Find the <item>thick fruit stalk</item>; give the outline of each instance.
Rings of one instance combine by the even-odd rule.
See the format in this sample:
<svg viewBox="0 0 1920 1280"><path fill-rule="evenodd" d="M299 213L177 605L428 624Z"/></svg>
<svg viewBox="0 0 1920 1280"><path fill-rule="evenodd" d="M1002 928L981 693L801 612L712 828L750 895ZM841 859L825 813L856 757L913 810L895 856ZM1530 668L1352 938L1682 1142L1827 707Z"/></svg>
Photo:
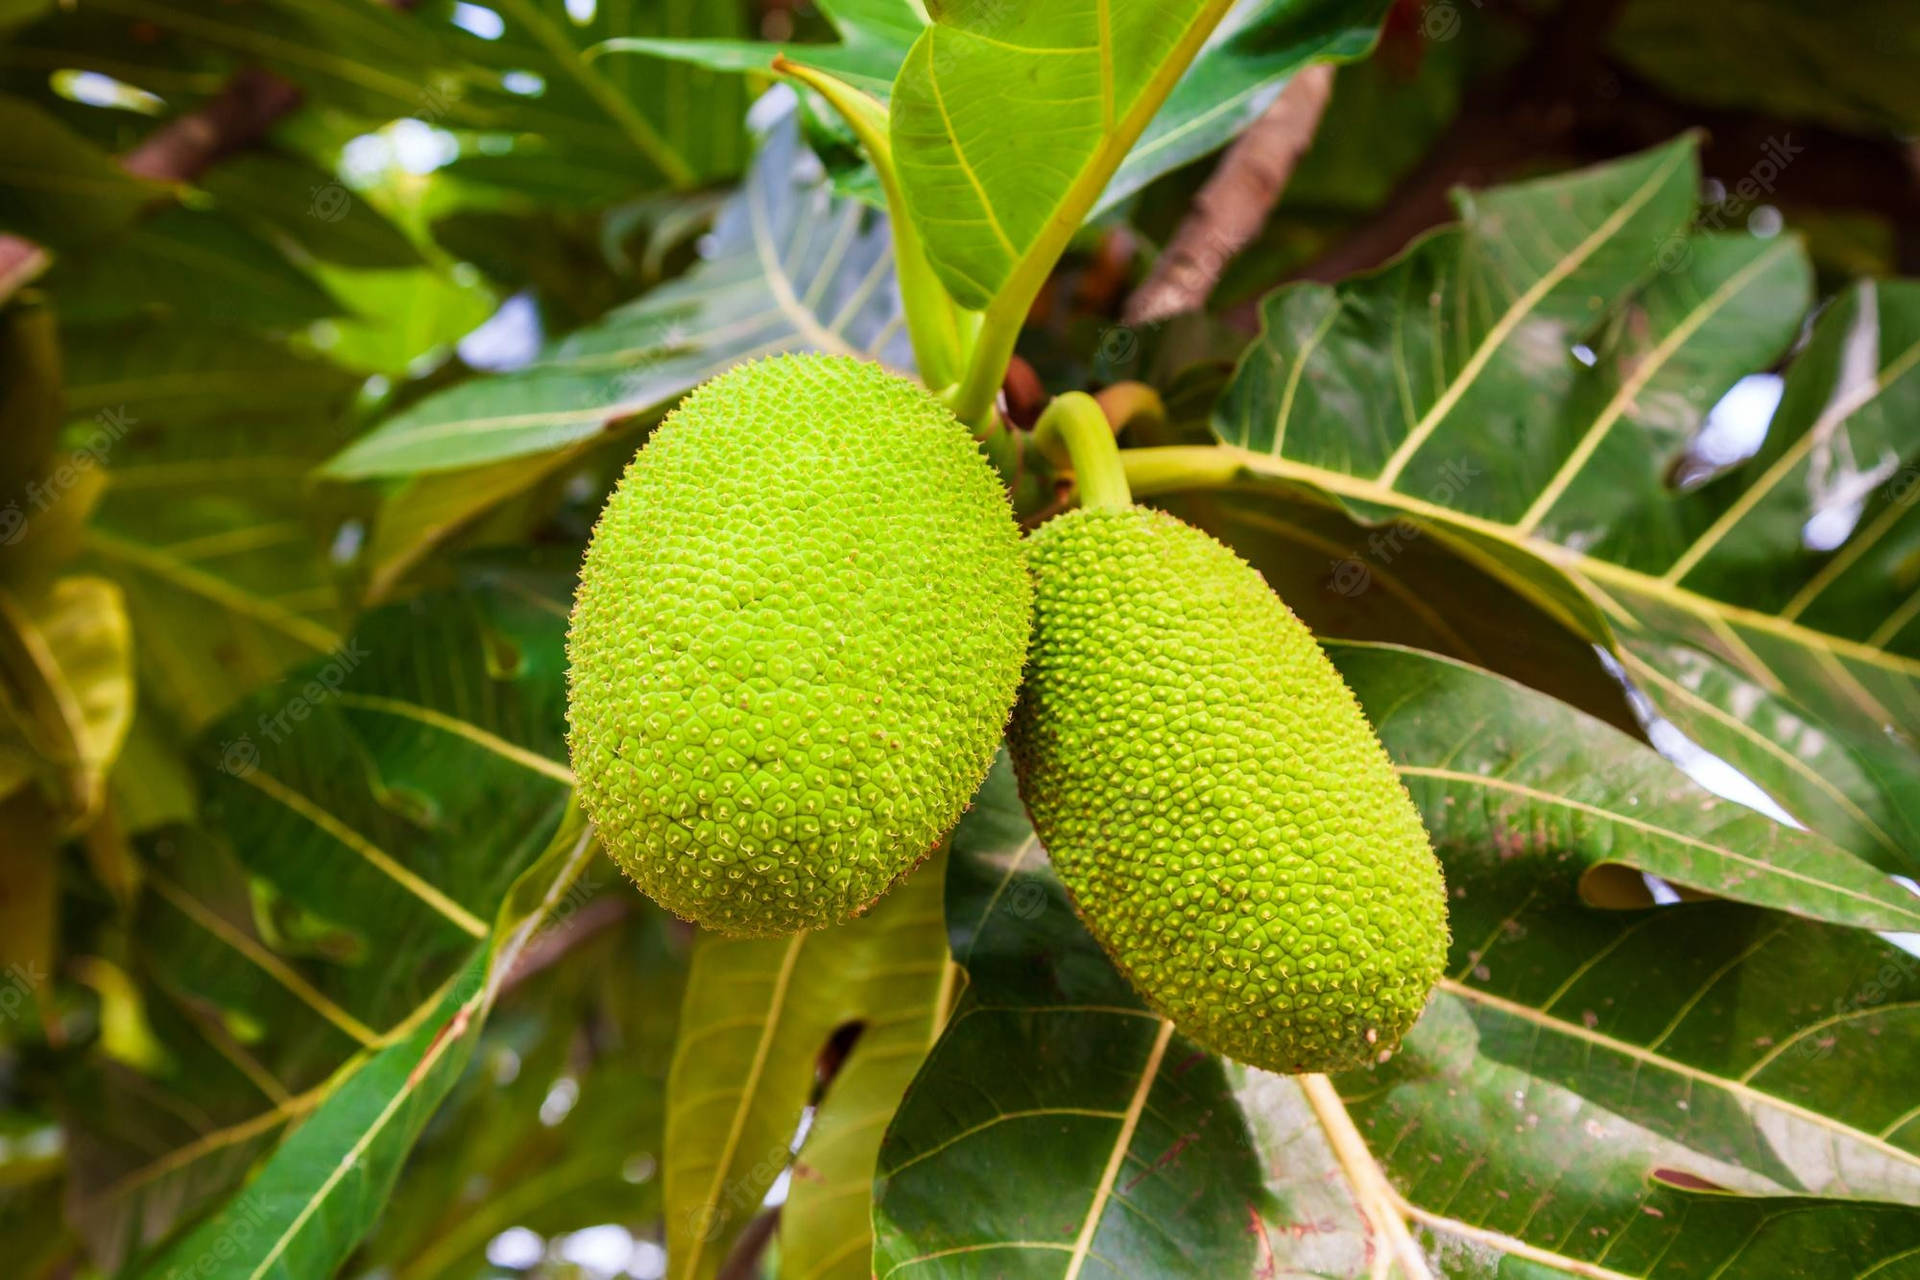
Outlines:
<svg viewBox="0 0 1920 1280"><path fill-rule="evenodd" d="M1308 632L1251 567L1211 537L1163 513L1116 503L1107 484L1105 502L1052 519L1028 540L1037 589L1032 657L1009 740L1033 824L1085 921L1144 997L1195 1041L1250 1064L1289 1073L1353 1067L1396 1045L1419 1014L1442 969L1448 941L1444 887L1419 816L1350 690Z"/></svg>
<svg viewBox="0 0 1920 1280"><path fill-rule="evenodd" d="M586 555L569 638L569 742L581 797L611 854L642 890L675 912L725 934L762 935L826 926L861 912L926 855L956 820L987 770L1015 695L1029 630L1031 595L1018 533L999 481L964 428L924 390L859 360L808 355L740 366L699 388L653 433L610 498Z"/></svg>

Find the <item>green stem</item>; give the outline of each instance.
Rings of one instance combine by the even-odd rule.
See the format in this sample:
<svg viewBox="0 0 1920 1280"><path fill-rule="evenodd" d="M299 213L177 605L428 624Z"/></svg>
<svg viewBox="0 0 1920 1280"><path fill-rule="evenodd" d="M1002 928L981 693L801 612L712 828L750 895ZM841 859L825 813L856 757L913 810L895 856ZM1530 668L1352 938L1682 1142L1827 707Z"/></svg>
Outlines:
<svg viewBox="0 0 1920 1280"><path fill-rule="evenodd" d="M1126 509L1133 501L1126 472L1114 440L1112 428L1098 403L1088 394L1075 391L1057 396L1048 404L1034 430L1032 446L1053 455L1063 448L1072 466L1082 507L1090 508Z"/></svg>
<svg viewBox="0 0 1920 1280"><path fill-rule="evenodd" d="M986 307L963 375L953 401L954 413L964 422L974 422L980 419L992 405L1006 375L1030 300L1015 299L1009 304L1009 294L1004 291Z"/></svg>
<svg viewBox="0 0 1920 1280"><path fill-rule="evenodd" d="M917 230L907 210L892 159L887 108L871 96L822 71L794 62L782 55L775 57L772 70L820 93L852 128L878 175L887 200L897 277L900 284L909 337L923 384L938 392L959 380L962 362L969 345L967 315L953 302L933 270Z"/></svg>

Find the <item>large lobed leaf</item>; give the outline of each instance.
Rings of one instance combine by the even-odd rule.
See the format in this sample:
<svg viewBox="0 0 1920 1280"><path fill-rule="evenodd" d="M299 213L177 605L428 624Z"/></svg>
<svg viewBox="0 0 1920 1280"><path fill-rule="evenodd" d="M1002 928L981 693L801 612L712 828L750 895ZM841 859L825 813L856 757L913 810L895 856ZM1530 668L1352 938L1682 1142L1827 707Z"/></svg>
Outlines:
<svg viewBox="0 0 1920 1280"><path fill-rule="evenodd" d="M1463 222L1425 238L1389 268L1333 286L1302 284L1279 290L1263 306L1263 334L1243 359L1214 423L1230 462L1250 478L1330 495L1361 520L1405 519L1508 581L1576 632L1619 653L1656 715L1713 739L1714 749L1754 766L1754 777L1785 809L1887 867L1914 868L1913 723L1920 706L1920 596L1896 567L1920 531L1907 476L1920 447L1898 424L1920 411L1920 293L1904 281L1856 287L1824 311L1787 372L1784 395L1756 456L1730 465L1699 432L1707 412L1739 378L1766 367L1796 338L1812 276L1797 240L1711 234L1690 227L1698 178L1691 139L1590 171L1462 197ZM1784 750L1744 713L1761 703L1808 748ZM1363 567L1390 565L1399 542L1354 555ZM1830 548L1810 530L1850 526L1853 532Z"/></svg>
<svg viewBox="0 0 1920 1280"><path fill-rule="evenodd" d="M1185 0L1181 3L1112 5L1096 0L1041 6L1008 5L995 0L963 0L946 6L914 42L896 80L889 110L893 151L909 213L922 234L932 266L953 298L967 309L984 309L1007 289L1021 297L1021 311L1124 157L1229 7L1228 0Z"/></svg>
<svg viewBox="0 0 1920 1280"><path fill-rule="evenodd" d="M1220 1066L1146 1011L1077 922L1027 823L1003 760L955 835L947 904L953 949L971 977L967 993L890 1126L877 1180L875 1275L1355 1275L1394 1247L1380 1224L1409 1218L1412 1276L1517 1274L1657 1277L1786 1275L1811 1250L1844 1275L1902 1266L1920 1225L1920 1119L1903 1087L1916 960L1854 925L1910 921L1914 904L1860 861L1827 843L1710 796L1647 746L1538 693L1465 665L1388 645L1332 646L1424 812L1447 870L1454 941L1448 976L1400 1053L1337 1081L1346 1103L1308 1083ZM1619 911L1620 891L1589 892L1596 868L1615 863L1673 876L1687 887L1742 901ZM1835 925L1749 903L1832 917Z"/></svg>

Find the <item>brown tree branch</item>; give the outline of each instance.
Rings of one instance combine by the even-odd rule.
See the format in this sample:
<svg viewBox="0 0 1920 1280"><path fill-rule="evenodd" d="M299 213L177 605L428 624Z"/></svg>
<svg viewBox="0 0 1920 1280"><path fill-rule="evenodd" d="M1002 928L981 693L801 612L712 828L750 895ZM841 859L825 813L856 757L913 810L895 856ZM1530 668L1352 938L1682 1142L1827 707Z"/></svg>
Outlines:
<svg viewBox="0 0 1920 1280"><path fill-rule="evenodd" d="M121 167L135 176L163 182L190 182L222 158L261 139L272 126L298 106L302 94L295 86L265 71L245 69L236 73L219 94L196 111L180 116L157 129L120 159ZM0 235L0 302L38 276L50 265L50 255L41 247L18 236Z"/></svg>
<svg viewBox="0 0 1920 1280"><path fill-rule="evenodd" d="M1146 279L1126 302L1122 319L1131 326L1152 323L1202 306L1228 264L1259 232L1314 137L1331 92L1334 68L1328 63L1305 68L1290 81L1261 118L1227 150Z"/></svg>

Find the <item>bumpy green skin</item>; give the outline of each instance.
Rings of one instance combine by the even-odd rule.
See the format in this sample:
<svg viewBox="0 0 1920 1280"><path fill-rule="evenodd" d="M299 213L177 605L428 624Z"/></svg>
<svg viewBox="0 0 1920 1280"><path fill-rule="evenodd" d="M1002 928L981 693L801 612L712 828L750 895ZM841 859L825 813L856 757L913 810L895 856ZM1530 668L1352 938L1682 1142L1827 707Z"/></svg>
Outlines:
<svg viewBox="0 0 1920 1280"><path fill-rule="evenodd" d="M1440 976L1448 942L1444 885L1419 816L1351 692L1309 633L1251 567L1209 536L1161 512L1083 509L1053 519L1028 540L1037 585L1035 631L1028 677L1010 729L1013 757L1034 826L1083 917L1142 995L1193 1040L1244 1062L1282 1072L1332 1071L1355 1066L1398 1044Z"/></svg>
<svg viewBox="0 0 1920 1280"><path fill-rule="evenodd" d="M605 508L585 558L569 638L569 744L581 798L611 855L647 894L681 916L732 936L771 935L830 925L860 913L925 856L957 819L988 769L1017 691L1031 619L1031 589L1018 532L1000 484L969 433L925 391L870 364L844 357L798 356L740 366L693 391L637 455Z"/></svg>

